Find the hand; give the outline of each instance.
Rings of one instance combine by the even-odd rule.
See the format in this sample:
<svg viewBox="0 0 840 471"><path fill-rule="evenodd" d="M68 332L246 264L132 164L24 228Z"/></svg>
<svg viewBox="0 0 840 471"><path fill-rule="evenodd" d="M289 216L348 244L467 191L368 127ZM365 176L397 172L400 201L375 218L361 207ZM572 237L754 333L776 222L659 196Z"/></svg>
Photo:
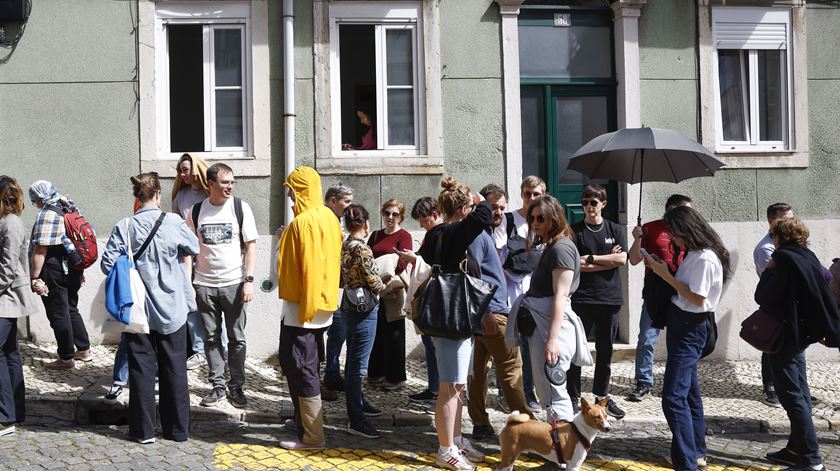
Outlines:
<svg viewBox="0 0 840 471"><path fill-rule="evenodd" d="M618 245L614 245L611 250L611 254L618 254L622 252L623 250L621 246L617 244Z"/></svg>
<svg viewBox="0 0 840 471"><path fill-rule="evenodd" d="M665 275L670 273L668 266L665 262L654 256L645 256L645 265L647 266L659 276L664 277Z"/></svg>
<svg viewBox="0 0 840 471"><path fill-rule="evenodd" d="M472 201L474 205L477 205L484 200L483 196L479 193L471 193L471 195Z"/></svg>
<svg viewBox="0 0 840 471"><path fill-rule="evenodd" d="M483 316L482 323L483 331L486 336L496 335L499 331L500 324L496 318L492 313L488 313Z"/></svg>
<svg viewBox="0 0 840 471"><path fill-rule="evenodd" d="M242 299L242 303L246 303L250 302L253 298L254 288L254 282L243 282Z"/></svg>
<svg viewBox="0 0 840 471"><path fill-rule="evenodd" d="M31 281L31 287L33 291L37 294L41 296L46 296L50 293L47 284L43 280L39 279L35 279Z"/></svg>
<svg viewBox="0 0 840 471"><path fill-rule="evenodd" d="M352 149L352 145L346 143L342 145L342 149L345 150L350 150Z"/></svg>
<svg viewBox="0 0 840 471"><path fill-rule="evenodd" d="M554 365L559 357L560 349L560 341L556 338L552 338L546 342L544 353L546 362L551 365Z"/></svg>
<svg viewBox="0 0 840 471"><path fill-rule="evenodd" d="M406 264L412 264L416 263L417 255L413 251L407 250L398 250L397 252L401 261Z"/></svg>
<svg viewBox="0 0 840 471"><path fill-rule="evenodd" d="M286 226L285 225L281 225L275 232L275 236L279 238L283 235L282 234L286 228Z"/></svg>
<svg viewBox="0 0 840 471"><path fill-rule="evenodd" d="M632 229L632 235L634 239L638 239L643 236L643 231L641 226L637 226Z"/></svg>

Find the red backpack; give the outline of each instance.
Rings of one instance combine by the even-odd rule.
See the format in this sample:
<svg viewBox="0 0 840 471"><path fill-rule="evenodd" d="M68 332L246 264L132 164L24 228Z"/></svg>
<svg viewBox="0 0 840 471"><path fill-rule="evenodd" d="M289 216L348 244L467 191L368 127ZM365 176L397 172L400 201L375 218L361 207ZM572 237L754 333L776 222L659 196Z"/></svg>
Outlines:
<svg viewBox="0 0 840 471"><path fill-rule="evenodd" d="M63 244L68 255L68 265L72 268L78 271L82 271L94 264L98 257L98 251L96 235L93 227L80 212L77 208L69 212L61 208L57 208L50 206L49 208L63 215L66 240L63 240Z"/></svg>

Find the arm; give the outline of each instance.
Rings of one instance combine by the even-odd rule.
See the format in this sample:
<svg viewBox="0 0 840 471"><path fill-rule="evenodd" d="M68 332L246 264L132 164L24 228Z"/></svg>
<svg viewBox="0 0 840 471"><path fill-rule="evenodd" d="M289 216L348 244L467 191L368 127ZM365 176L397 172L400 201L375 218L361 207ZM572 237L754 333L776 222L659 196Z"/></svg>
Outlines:
<svg viewBox="0 0 840 471"><path fill-rule="evenodd" d="M581 272L594 272L611 270L625 265L627 260L627 253L622 251L617 253L613 253L608 255L593 255L594 263L590 264L586 261L587 257L581 257Z"/></svg>
<svg viewBox="0 0 840 471"><path fill-rule="evenodd" d="M247 242L246 241L244 270L246 276L253 276L256 259L256 240L252 240ZM254 287L254 282L245 282L243 285L243 302L249 302L253 299Z"/></svg>
<svg viewBox="0 0 840 471"><path fill-rule="evenodd" d="M124 220L117 223L113 229L111 234L107 242L104 250L101 256L100 267L103 273L107 275L112 270L117 258L122 254L126 252L126 244L121 230L120 229L121 225L126 224L125 220Z"/></svg>
<svg viewBox="0 0 840 471"><path fill-rule="evenodd" d="M409 233L402 228L397 234L398 235L397 240L395 246L395 252L398 254L404 251L411 251L413 248L413 244ZM406 265L400 257L395 273L398 275L406 269Z"/></svg>
<svg viewBox="0 0 840 471"><path fill-rule="evenodd" d="M666 262L659 260L655 260L650 257L645 257L647 265L659 276L675 289L677 293L685 298L691 303L698 306L703 306L706 297L693 292L692 292L688 286L678 281L670 272Z"/></svg>
<svg viewBox="0 0 840 471"><path fill-rule="evenodd" d="M356 255L359 259L361 266L365 284L377 295L385 287L379 275L377 266L374 260L372 252L369 248L360 244Z"/></svg>
<svg viewBox="0 0 840 471"><path fill-rule="evenodd" d="M464 252L476 237L483 231L488 228L492 228L492 209L489 203L485 201L481 201L471 213L462 221L455 223L451 233L450 244L450 253L460 253Z"/></svg>
<svg viewBox="0 0 840 471"><path fill-rule="evenodd" d="M559 355L560 349L559 335L561 330L561 326L565 316L565 310L570 289L575 274L572 270L561 268L556 268L552 270L552 281L554 294L554 298L552 306L552 313L544 355L546 360L550 364L554 364Z"/></svg>
<svg viewBox="0 0 840 471"><path fill-rule="evenodd" d="M24 239L24 230L23 225L18 223L20 219L16 219L9 218L7 228L0 236L0 247L4 247L0 254L0 294L9 288L15 280L15 272L19 263L21 249Z"/></svg>
<svg viewBox="0 0 840 471"><path fill-rule="evenodd" d="M629 260L630 264L635 266L643 260L643 257L641 253L641 243L644 236L643 226L635 226L632 231L632 235L634 238L633 244L632 244L628 253Z"/></svg>

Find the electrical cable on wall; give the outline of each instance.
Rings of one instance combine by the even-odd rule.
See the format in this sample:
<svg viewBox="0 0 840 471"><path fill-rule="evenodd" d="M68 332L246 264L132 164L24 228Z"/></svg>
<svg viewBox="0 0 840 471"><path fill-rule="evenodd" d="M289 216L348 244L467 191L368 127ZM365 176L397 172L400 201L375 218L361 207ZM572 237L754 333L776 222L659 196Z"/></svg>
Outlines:
<svg viewBox="0 0 840 471"><path fill-rule="evenodd" d="M0 58L0 64L6 63L10 59L22 37L32 9L32 0L15 0L10 2L6 2L0 10L0 48L7 49L8 53L4 57ZM17 27L17 31L13 38L9 39L8 34L9 30Z"/></svg>

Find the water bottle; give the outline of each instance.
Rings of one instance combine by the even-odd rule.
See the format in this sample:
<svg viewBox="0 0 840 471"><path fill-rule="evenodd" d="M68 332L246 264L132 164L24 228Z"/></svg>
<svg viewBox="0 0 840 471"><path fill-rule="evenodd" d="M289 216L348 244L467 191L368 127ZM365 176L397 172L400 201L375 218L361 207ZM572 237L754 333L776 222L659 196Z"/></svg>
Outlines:
<svg viewBox="0 0 840 471"><path fill-rule="evenodd" d="M82 256L76 249L71 239L65 235L62 235L62 244L67 254L66 260L69 260L70 265L75 267L81 265L82 261ZM67 272L65 269L65 275Z"/></svg>

